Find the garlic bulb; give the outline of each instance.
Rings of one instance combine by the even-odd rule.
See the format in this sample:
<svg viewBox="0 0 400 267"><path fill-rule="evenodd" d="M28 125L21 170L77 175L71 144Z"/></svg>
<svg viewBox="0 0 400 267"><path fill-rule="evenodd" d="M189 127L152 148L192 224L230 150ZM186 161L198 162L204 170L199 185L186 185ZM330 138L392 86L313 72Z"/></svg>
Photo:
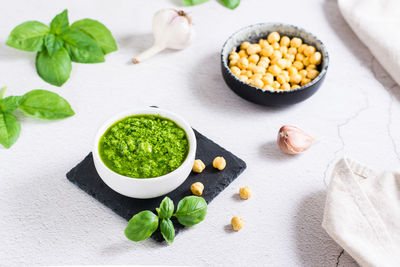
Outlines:
<svg viewBox="0 0 400 267"><path fill-rule="evenodd" d="M302 130L294 126L282 126L279 131L277 141L279 146L282 151L288 154L295 154L306 151L308 149L309 149L315 140L315 139L306 133Z"/></svg>
<svg viewBox="0 0 400 267"><path fill-rule="evenodd" d="M172 9L164 9L159 11L154 15L152 25L152 29L154 37L154 42L153 46L148 49L137 56L131 60L135 63L138 63L158 53L167 48L180 50L186 48L192 41L195 35L194 28L190 18L184 11L179 11Z"/></svg>

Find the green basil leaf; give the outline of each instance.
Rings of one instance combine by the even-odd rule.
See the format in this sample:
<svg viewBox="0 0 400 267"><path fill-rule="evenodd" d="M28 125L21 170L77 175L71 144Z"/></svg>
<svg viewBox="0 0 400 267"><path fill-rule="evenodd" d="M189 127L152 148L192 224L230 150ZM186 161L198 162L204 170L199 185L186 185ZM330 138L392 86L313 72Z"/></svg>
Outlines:
<svg viewBox="0 0 400 267"><path fill-rule="evenodd" d="M45 35L49 32L49 27L42 23L37 21L27 21L15 27L10 34L6 42L7 45L21 50L28 51L41 51L43 46L43 39Z"/></svg>
<svg viewBox="0 0 400 267"><path fill-rule="evenodd" d="M175 230L172 221L169 219L162 219L161 223L160 224L160 229L161 233L165 240L169 243L173 243L175 236Z"/></svg>
<svg viewBox="0 0 400 267"><path fill-rule="evenodd" d="M42 119L53 120L61 119L69 117L75 114L70 105L66 100L57 94L53 92L45 90L37 89L29 92L24 95L19 107L23 112L30 116Z"/></svg>
<svg viewBox="0 0 400 267"><path fill-rule="evenodd" d="M88 35L95 40L102 50L105 55L109 53L117 50L117 45L115 40L108 28L104 25L98 21L90 19L83 19L73 23L71 26L72 29L77 29Z"/></svg>
<svg viewBox="0 0 400 267"><path fill-rule="evenodd" d="M225 7L232 9L234 9L238 7L240 3L240 0L220 0Z"/></svg>
<svg viewBox="0 0 400 267"><path fill-rule="evenodd" d="M155 214L150 211L146 210L138 213L132 217L127 226L124 232L127 238L133 241L141 241L146 239L154 233L158 227L158 218Z"/></svg>
<svg viewBox="0 0 400 267"><path fill-rule="evenodd" d="M66 49L62 47L51 57L47 51L47 50L42 51L37 53L36 62L36 68L39 75L42 79L49 83L53 85L60 86L64 84L69 78L72 67L71 60Z"/></svg>
<svg viewBox="0 0 400 267"><path fill-rule="evenodd" d="M204 198L195 196L187 196L181 200L178 204L177 210L174 215L182 225L191 226L199 223L205 218L207 211L207 204Z"/></svg>
<svg viewBox="0 0 400 267"><path fill-rule="evenodd" d="M1 111L6 112L12 112L19 107L19 106L22 101L22 96L9 96L3 99L0 99L0 113Z"/></svg>
<svg viewBox="0 0 400 267"><path fill-rule="evenodd" d="M21 127L19 123L13 114L6 112L0 112L0 144L4 146L5 148L9 148L15 143L19 136Z"/></svg>
<svg viewBox="0 0 400 267"><path fill-rule="evenodd" d="M49 55L52 56L59 50L63 47L63 43L64 43L62 39L55 35L50 33L51 34L47 34L44 38L44 43L48 52Z"/></svg>
<svg viewBox="0 0 400 267"><path fill-rule="evenodd" d="M66 9L61 13L59 14L54 17L50 24L50 31L55 34L59 35L67 31L69 27L68 12L68 10Z"/></svg>
<svg viewBox="0 0 400 267"><path fill-rule="evenodd" d="M170 198L166 197L165 197L160 204L160 207L156 209L158 213L160 219L167 219L171 218L172 215L174 210L174 206L173 202Z"/></svg>
<svg viewBox="0 0 400 267"><path fill-rule="evenodd" d="M182 0L182 4L185 6L192 6L201 4L206 2L209 0Z"/></svg>
<svg viewBox="0 0 400 267"><path fill-rule="evenodd" d="M104 55L101 49L97 43L89 36L81 31L77 29L71 29L61 36L65 43L65 47L71 57L72 61L80 63L93 63L104 62Z"/></svg>

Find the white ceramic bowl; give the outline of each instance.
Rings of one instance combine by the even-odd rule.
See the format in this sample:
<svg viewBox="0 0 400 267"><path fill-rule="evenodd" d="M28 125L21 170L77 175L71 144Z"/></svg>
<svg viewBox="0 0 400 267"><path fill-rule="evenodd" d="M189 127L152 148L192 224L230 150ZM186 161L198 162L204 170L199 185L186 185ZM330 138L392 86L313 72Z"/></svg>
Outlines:
<svg viewBox="0 0 400 267"><path fill-rule="evenodd" d="M151 108L137 109L131 110L115 115L104 123L100 128L95 138L93 152L94 163L97 171L102 180L111 188L115 191L123 195L130 197L143 199L159 197L172 191L182 184L186 179L190 173L194 163L196 148L196 139L193 131L189 124L181 117L171 112L162 109L149 107ZM186 132L189 142L189 151L187 157L180 167L168 174L153 178L147 178L143 179L139 178L133 178L118 174L107 167L100 158L99 149L99 142L101 137L110 126L119 120L132 115L159 115L175 122Z"/></svg>

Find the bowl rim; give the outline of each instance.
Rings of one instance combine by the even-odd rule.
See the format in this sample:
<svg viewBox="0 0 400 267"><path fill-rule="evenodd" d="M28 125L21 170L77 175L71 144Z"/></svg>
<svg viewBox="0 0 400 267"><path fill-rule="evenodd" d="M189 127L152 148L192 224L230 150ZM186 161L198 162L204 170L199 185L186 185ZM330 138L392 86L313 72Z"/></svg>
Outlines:
<svg viewBox="0 0 400 267"><path fill-rule="evenodd" d="M269 22L265 23L261 22L263 23L258 23L249 25L242 28L230 35L224 43L221 50L221 61L223 66L228 72L232 77L244 85L248 86L257 90L259 90L264 93L287 94L299 91L304 90L312 86L322 79L322 77L326 74L329 64L329 55L326 48L324 44L317 36L301 27L291 24L276 22ZM323 50L321 53L323 52L325 60L325 64L318 76L311 81L307 84L298 88L289 90L271 90L259 88L252 85L246 83L237 78L231 71L227 64L228 62L224 58L223 52L226 48L227 43L232 39L238 34L245 31L247 31L256 26L284 26L296 29L305 33L309 35L315 39L321 46Z"/></svg>
<svg viewBox="0 0 400 267"><path fill-rule="evenodd" d="M93 157L108 173L113 175L115 178L126 181L132 181L142 183L150 183L168 179L174 176L182 170L187 168L187 166L191 160L195 155L197 147L197 141L193 130L189 124L179 115L164 109L162 109L155 107L149 107L147 108L139 108L131 109L115 114L104 122L99 128L94 139L93 150ZM187 156L180 166L171 172L168 173L161 176L146 178L131 177L120 174L110 169L101 159L99 151L99 143L100 139L110 126L120 120L130 116L134 116L137 115L156 115L171 120L185 131L189 144L189 150Z"/></svg>

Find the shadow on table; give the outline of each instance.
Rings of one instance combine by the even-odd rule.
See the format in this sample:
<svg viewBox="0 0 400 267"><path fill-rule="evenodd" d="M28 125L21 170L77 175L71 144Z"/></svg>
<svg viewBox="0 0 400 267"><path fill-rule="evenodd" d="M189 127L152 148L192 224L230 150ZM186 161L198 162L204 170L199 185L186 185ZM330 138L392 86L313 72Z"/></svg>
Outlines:
<svg viewBox="0 0 400 267"><path fill-rule="evenodd" d="M311 194L303 199L299 204L297 209L295 229L296 235L296 241L297 253L301 261L303 266L335 266L339 259L340 266L345 266L349 267L358 266L353 259L347 255L343 255L341 247L334 242L321 226L326 196L326 192L320 191ZM346 261L347 265L341 265Z"/></svg>
<svg viewBox="0 0 400 267"><path fill-rule="evenodd" d="M337 0L325 0L323 6L323 10L326 18L330 25L345 45L360 62L360 64L365 66L369 66L371 70L375 77L389 93L399 101L400 101L400 87L390 76L383 68L380 64L375 58L369 50L353 31L347 23L340 12Z"/></svg>

